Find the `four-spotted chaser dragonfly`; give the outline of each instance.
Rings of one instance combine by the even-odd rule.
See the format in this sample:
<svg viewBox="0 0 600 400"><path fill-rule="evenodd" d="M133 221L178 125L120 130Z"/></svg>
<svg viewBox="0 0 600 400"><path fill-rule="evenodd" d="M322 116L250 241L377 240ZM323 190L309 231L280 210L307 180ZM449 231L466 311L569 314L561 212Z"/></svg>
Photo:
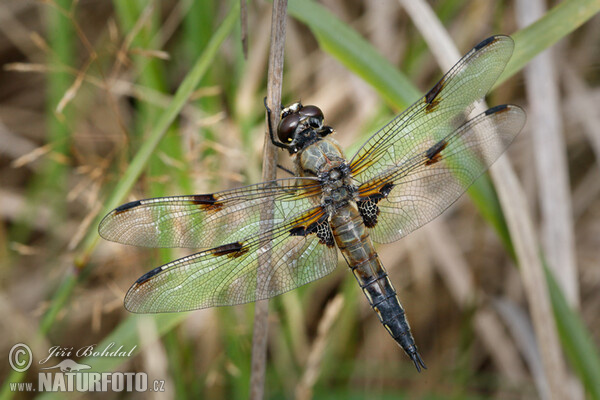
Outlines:
<svg viewBox="0 0 600 400"><path fill-rule="evenodd" d="M323 125L324 114L318 107L295 104L283 109L276 139L269 125L272 143L289 151L295 162L296 176L210 194L157 198L135 201L122 205L107 215L98 228L103 238L124 244L151 247L179 247L203 250L154 269L140 277L129 290L125 298L125 307L132 312L143 313L174 312L251 302L276 296L329 274L337 265L339 248L379 320L411 359L418 370L426 367L419 353L395 290L375 250L373 242L386 243L396 241L434 218L447 208L496 160L522 128L525 121L525 111L514 105L495 106L469 120L469 114L497 80L511 56L514 45L509 36L493 36L476 45L423 97L373 135L349 161L331 136L333 128Z"/></svg>

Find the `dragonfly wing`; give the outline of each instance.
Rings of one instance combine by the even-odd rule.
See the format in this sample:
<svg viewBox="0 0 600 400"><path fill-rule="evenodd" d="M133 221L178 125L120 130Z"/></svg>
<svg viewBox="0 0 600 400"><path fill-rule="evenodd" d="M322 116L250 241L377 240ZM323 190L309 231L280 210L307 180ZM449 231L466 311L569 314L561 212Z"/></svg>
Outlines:
<svg viewBox="0 0 600 400"><path fill-rule="evenodd" d="M230 243L185 257L157 268L140 277L127 293L124 306L130 311L140 313L172 312L187 311L208 307L241 304L275 296L320 278L331 272L337 266L337 252L325 212L320 206L296 215L296 216L248 239Z"/></svg>
<svg viewBox="0 0 600 400"><path fill-rule="evenodd" d="M257 184L211 194L206 194L157 198L135 201L122 205L108 214L99 225L99 234L106 239L124 244L148 247L212 248L224 243L230 243L256 235L260 230L261 222L275 224L282 222L299 211L314 207L319 198L320 187L317 181L305 178L291 178ZM264 220L264 211L273 209L272 219L268 221Z"/></svg>
<svg viewBox="0 0 600 400"><path fill-rule="evenodd" d="M456 200L503 152L523 127L526 117L524 112L520 107L512 105L502 105L490 109L467 122L446 137L431 137L413 150L413 154L399 165L388 169L359 187L359 209L374 241L381 243L388 243L399 239L428 222L440 214Z"/></svg>
<svg viewBox="0 0 600 400"><path fill-rule="evenodd" d="M457 62L427 94L377 132L363 145L352 159L350 164L353 175L359 182L366 182L387 170L398 166L417 154L423 146L423 143L442 138L453 132L466 121L468 114L473 108L476 102L485 96L504 69L513 52L514 42L509 36L492 36L478 44Z"/></svg>

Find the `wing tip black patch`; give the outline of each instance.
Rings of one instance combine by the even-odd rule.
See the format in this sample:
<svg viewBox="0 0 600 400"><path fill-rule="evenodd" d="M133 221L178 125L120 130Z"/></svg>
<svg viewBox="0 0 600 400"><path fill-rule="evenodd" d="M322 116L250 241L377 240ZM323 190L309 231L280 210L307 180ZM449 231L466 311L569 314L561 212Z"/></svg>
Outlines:
<svg viewBox="0 0 600 400"><path fill-rule="evenodd" d="M137 279L135 283L136 285L140 285L144 283L154 276L161 272L163 269L162 265L161 267L154 268L154 269L146 273Z"/></svg>
<svg viewBox="0 0 600 400"><path fill-rule="evenodd" d="M140 200L136 200L136 201L129 202L121 205L119 207L115 208L114 212L115 214L119 214L125 212L142 204Z"/></svg>
<svg viewBox="0 0 600 400"><path fill-rule="evenodd" d="M495 42L502 36L494 35L496 36L492 36L485 39L473 47L476 52L483 48L494 42Z"/></svg>
<svg viewBox="0 0 600 400"><path fill-rule="evenodd" d="M498 105L486 110L485 113L485 115L490 115L507 111L510 107L509 105L505 104L501 105Z"/></svg>
<svg viewBox="0 0 600 400"><path fill-rule="evenodd" d="M425 96L425 101L427 105L425 108L425 112L429 113L436 110L442 99L438 96L444 88L446 84L445 80L446 78L446 74L441 80L437 82L433 88L429 90ZM512 41L511 37L504 35L495 35L485 39L477 44L468 54L471 55L499 41L503 40L507 40ZM464 56L461 60L462 61L468 56Z"/></svg>

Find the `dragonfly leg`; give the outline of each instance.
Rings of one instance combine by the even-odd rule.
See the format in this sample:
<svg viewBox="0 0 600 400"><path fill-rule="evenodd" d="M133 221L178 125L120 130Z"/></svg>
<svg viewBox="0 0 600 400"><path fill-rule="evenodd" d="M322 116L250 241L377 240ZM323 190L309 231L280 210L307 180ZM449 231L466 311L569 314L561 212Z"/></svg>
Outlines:
<svg viewBox="0 0 600 400"><path fill-rule="evenodd" d="M267 117L269 133L272 144L276 146L287 150L290 151L290 146L280 142L276 140L274 134L271 122L271 116L272 112L270 108L268 107L267 102L267 98L265 95L264 100L264 105L267 113Z"/></svg>
<svg viewBox="0 0 600 400"><path fill-rule="evenodd" d="M279 164L277 164L277 167L283 171L291 175L292 176L296 176L294 172L286 168Z"/></svg>

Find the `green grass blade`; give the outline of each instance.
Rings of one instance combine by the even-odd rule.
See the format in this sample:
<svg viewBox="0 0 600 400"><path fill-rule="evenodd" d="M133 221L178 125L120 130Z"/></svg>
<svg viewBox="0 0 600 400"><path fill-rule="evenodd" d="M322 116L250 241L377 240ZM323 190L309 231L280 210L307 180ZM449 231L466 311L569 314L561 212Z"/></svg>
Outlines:
<svg viewBox="0 0 600 400"><path fill-rule="evenodd" d="M385 100L400 108L405 108L421 96L420 92L412 84L396 67L392 65L362 37L350 27L341 21L322 6L312 1L304 0L289 1L288 9L290 14L307 25L316 37L321 47L336 58L345 66L374 87Z"/></svg>
<svg viewBox="0 0 600 400"><path fill-rule="evenodd" d="M50 65L58 70L65 65L73 65L76 51L75 34L71 20L58 9L69 10L72 6L72 0L62 0L57 2L56 6L49 9L48 16L49 27L48 32L49 44L54 51L50 54ZM73 82L72 76L65 72L56 72L48 75L48 87L47 114L52 116L48 121L48 132L53 150L59 154L69 157L71 141L71 130L67 124L68 116L62 116L56 115L57 106ZM42 184L44 193L65 193L67 185L67 175L68 169L67 164L49 159L48 164L42 173ZM53 217L58 221L64 220L65 208L65 199L61 197L50 199L53 204L53 213L59 214ZM48 201L46 196L41 197Z"/></svg>
<svg viewBox="0 0 600 400"><path fill-rule="evenodd" d="M515 41L515 49L512 57L503 73L500 77L496 85L500 84L520 70L532 59L538 54L556 43L582 25L600 11L600 1L596 0L567 0L560 3L547 12L544 16L534 23L523 29L511 35Z"/></svg>
<svg viewBox="0 0 600 400"><path fill-rule="evenodd" d="M46 76L46 125L48 142L55 156L47 158L44 162L44 167L39 169L27 185L26 204L14 227L10 229L10 236L17 242L26 243L32 233L34 221L39 218L39 210L42 204L51 209L52 226L61 226L66 217L67 202L63 193L67 192L71 141L71 123L72 113L68 106L61 114L57 114L57 107L73 82L73 76L64 70L76 64L75 60L77 37L73 28L73 22L66 13L72 6L72 0L59 0L47 9L45 16L48 27L48 46L53 50L47 53L47 59L50 69Z"/></svg>
<svg viewBox="0 0 600 400"><path fill-rule="evenodd" d="M147 179L148 197L161 197L174 190L178 183L184 184L190 177L182 169L167 164L160 158L158 152L171 159L185 161L177 127L177 123L173 123L165 133L157 146L159 152L154 151L147 163L145 175ZM169 85L169 79L164 61L157 58L149 58L142 55L132 54L133 70L140 86L150 89L159 93L165 93ZM160 107L146 101L140 101L133 116L133 122L130 136L133 147L137 149L141 144L146 133L154 124L156 119L160 112ZM161 37L160 11L155 8L145 24L132 39L130 47L148 50L161 50L159 41L155 39ZM117 18L123 32L135 32L135 26L144 16L148 4L144 1L131 1L127 2L113 1ZM158 255L157 259L162 265L173 259L173 250L168 248L155 250ZM174 385L178 388L180 380L184 375L179 369L183 367L180 362L172 365ZM164 340L165 352L170 355L178 354L178 349L172 347L174 341ZM170 176L170 180L161 180L161 176ZM198 51L202 51L207 44L205 41Z"/></svg>
<svg viewBox="0 0 600 400"><path fill-rule="evenodd" d="M239 13L239 2L234 5L223 22L210 41L207 46L177 90L171 103L159 117L149 136L139 150L121 179L106 202L105 207L92 226L97 226L104 215L119 205L134 185L166 131L187 102L202 77L207 71L216 55L218 49L233 28ZM84 241L83 250L78 260L82 263L95 245L99 237L95 229L89 232Z"/></svg>
<svg viewBox="0 0 600 400"><path fill-rule="evenodd" d="M596 399L600 399L600 356L592 338L581 318L578 313L572 310L567 303L566 299L548 266L544 265L548 284L550 297L555 315L555 320L564 350L574 369L584 384L591 398Z"/></svg>

